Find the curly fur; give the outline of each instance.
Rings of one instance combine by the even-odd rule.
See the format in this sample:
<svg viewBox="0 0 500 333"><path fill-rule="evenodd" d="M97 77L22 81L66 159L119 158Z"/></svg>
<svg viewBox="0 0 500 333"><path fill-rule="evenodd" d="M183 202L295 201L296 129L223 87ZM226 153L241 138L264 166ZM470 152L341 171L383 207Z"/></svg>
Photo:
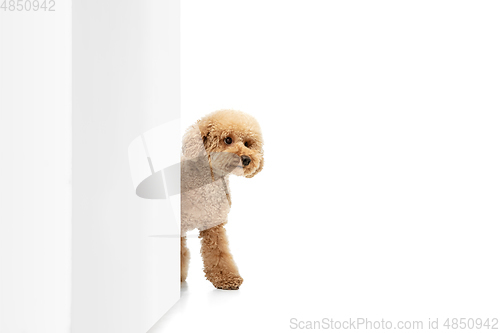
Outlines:
<svg viewBox="0 0 500 333"><path fill-rule="evenodd" d="M229 249L225 228L231 202L231 197L228 184L230 173L251 178L261 171L264 165L262 136L259 124L253 117L240 111L230 110L219 110L207 115L188 128L183 138L181 174L181 281L186 280L189 262L189 251L186 245L186 232L195 229L200 230L201 246L201 252L203 259L205 276L217 289L238 289L243 282ZM242 155L250 158L248 165L244 165L242 161ZM231 138L231 144L227 143L227 138Z"/></svg>

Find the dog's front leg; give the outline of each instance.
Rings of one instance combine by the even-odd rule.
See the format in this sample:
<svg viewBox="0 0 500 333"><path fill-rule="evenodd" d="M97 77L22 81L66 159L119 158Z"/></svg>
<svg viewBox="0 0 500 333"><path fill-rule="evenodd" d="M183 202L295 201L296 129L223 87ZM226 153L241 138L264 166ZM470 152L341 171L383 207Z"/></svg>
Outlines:
<svg viewBox="0 0 500 333"><path fill-rule="evenodd" d="M187 247L187 241L186 236L182 237L181 238L181 243L180 241L181 247L181 282L185 281L187 277L189 265L190 255L189 249Z"/></svg>
<svg viewBox="0 0 500 333"><path fill-rule="evenodd" d="M206 230L200 231L201 245L201 252L204 263L204 270L206 278L218 289L233 290L237 290L243 281L239 273L236 265L229 250L226 232L223 224L219 225Z"/></svg>

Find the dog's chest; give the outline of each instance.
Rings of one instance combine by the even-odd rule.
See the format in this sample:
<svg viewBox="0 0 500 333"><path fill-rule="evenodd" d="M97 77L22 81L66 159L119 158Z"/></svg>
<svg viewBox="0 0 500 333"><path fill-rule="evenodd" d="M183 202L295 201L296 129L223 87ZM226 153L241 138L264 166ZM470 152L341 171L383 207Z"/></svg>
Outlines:
<svg viewBox="0 0 500 333"><path fill-rule="evenodd" d="M228 184L228 176L227 176L213 180L211 173L204 170L192 170L189 165L181 169L181 234L194 229L204 230L226 222L229 211L230 205L228 198L229 191Z"/></svg>

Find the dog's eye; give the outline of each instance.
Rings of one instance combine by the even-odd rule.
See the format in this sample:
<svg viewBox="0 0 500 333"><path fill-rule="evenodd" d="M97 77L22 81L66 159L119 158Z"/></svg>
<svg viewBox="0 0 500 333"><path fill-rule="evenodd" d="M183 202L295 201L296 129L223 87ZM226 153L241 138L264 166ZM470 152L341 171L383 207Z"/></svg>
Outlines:
<svg viewBox="0 0 500 333"><path fill-rule="evenodd" d="M232 138L228 137L224 139L224 142L228 145L232 143Z"/></svg>
<svg viewBox="0 0 500 333"><path fill-rule="evenodd" d="M247 147L248 147L251 145L247 142L246 142L243 144Z"/></svg>

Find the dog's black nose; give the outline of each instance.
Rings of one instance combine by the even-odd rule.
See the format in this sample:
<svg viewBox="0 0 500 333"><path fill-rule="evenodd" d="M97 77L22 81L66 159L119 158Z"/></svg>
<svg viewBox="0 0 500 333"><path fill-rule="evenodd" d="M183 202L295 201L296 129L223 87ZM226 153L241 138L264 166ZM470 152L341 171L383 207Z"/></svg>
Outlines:
<svg viewBox="0 0 500 333"><path fill-rule="evenodd" d="M245 166L249 165L251 162L251 158L249 156L243 155L241 156L242 164Z"/></svg>

